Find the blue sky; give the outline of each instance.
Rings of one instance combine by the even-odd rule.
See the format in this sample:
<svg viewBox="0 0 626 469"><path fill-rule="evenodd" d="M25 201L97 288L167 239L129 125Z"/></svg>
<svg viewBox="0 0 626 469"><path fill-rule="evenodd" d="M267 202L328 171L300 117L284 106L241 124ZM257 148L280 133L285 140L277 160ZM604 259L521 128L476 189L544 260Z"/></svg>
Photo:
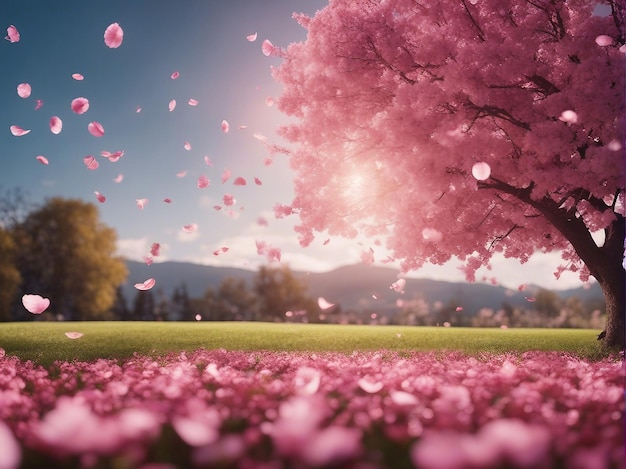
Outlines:
<svg viewBox="0 0 626 469"><path fill-rule="evenodd" d="M84 199L98 205L103 222L117 230L120 254L138 260L149 254L151 243L161 243L161 256L154 261L177 260L216 265L229 265L254 269L268 260L257 254L255 241L263 241L282 250L282 262L302 271L326 271L343 264L359 263L361 251L374 245L371 240L334 239L323 247L324 236L307 248L299 248L293 228L296 218L275 220L271 211L275 203L290 204L293 192L287 157L277 156L271 165L264 164L269 152L254 134L260 134L280 144L274 130L284 119L276 108L267 104L267 98L279 95L280 87L270 77L270 66L279 64L279 59L265 57L260 50L264 39L283 47L306 38L306 31L290 18L293 11L312 14L327 3L320 0L241 0L226 2L191 0L118 0L102 2L29 0L4 0L0 3L1 35L13 23L22 35L19 42L0 41L0 188L22 187L36 203L53 196ZM493 270L483 273L512 288L522 283L540 283L551 288L567 288L581 285L574 275L553 281L557 255L534 257L526 266L496 258ZM443 267L426 267L414 275L460 281L464 276L453 263ZM110 23L118 23L125 32L122 46L113 50L104 44L103 33ZM73 98L86 97L91 104L87 113L78 116L69 107ZM105 135L97 139L88 132L87 125L93 121L103 124ZM56 136L47 125L53 115L62 118L64 129ZM100 156L102 151L126 152L115 164ZM32 86L31 97L19 98L16 89L21 82ZM100 164L96 170L87 169L82 159L91 154ZM32 131L17 138L9 130L13 124ZM212 181L208 188L199 189L195 183L202 174ZM224 206L222 197L229 192L238 202L230 208ZM182 226L197 223L198 232L183 233ZM225 169L231 170L232 177L223 184L220 177ZM232 184L239 175L247 180L246 187ZM141 211L134 201L148 198L148 204ZM374 246L377 260L388 257L380 248ZM229 121L230 132L222 132L221 120ZM98 203L94 190L106 196L106 202ZM49 166L36 161L38 154L47 157ZM74 72L85 76L81 82L71 78ZM229 250L215 257L214 251L226 246ZM169 112L168 103L176 99L176 108ZM258 38L251 43L246 36L256 33ZM42 108L35 110L37 99L43 100ZM189 98L199 101L197 106L188 105ZM191 151L184 148L185 142L191 143ZM208 156L213 166L207 165L204 157ZM122 182L113 181L121 173ZM253 183L256 176L263 185Z"/></svg>

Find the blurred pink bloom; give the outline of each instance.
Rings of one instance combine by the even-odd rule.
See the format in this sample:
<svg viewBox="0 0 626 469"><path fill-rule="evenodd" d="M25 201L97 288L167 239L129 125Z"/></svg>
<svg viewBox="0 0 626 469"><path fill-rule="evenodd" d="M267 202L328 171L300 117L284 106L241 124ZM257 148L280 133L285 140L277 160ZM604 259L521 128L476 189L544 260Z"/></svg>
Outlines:
<svg viewBox="0 0 626 469"><path fill-rule="evenodd" d="M18 469L20 465L22 457L22 451L19 443L8 426L0 419L0 457L1 467L4 469Z"/></svg>
<svg viewBox="0 0 626 469"><path fill-rule="evenodd" d="M221 123L221 128L224 133L228 133L229 131L229 123L225 120L224 119Z"/></svg>
<svg viewBox="0 0 626 469"><path fill-rule="evenodd" d="M489 164L485 162L478 162L473 165L472 170L472 174L474 178L480 181L487 180L490 176L491 172L491 168Z"/></svg>

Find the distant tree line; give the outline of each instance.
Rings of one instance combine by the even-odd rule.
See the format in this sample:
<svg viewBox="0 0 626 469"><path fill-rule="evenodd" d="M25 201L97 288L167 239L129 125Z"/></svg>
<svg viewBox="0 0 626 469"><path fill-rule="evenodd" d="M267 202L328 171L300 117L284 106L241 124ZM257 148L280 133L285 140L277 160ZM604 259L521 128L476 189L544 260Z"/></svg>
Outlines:
<svg viewBox="0 0 626 469"><path fill-rule="evenodd" d="M127 272L124 260L116 254L116 231L101 223L96 205L79 200L52 198L39 207L32 206L20 190L0 194L0 321L47 320L220 321L267 321L320 322L350 324L437 325L490 327L551 327L602 328L605 306L602 300L586 302L574 297L563 300L556 293L540 289L525 309L504 303L498 310L484 308L475 313L465 312L456 301L430 304L422 299L400 300L394 309L344 309L339 304L322 311L316 300L308 293L307 285L286 266L260 268L249 284L242 279L226 278L217 286L208 286L201 297L190 297L185 284L178 285L169 296L161 289L137 291L132 299L126 298L122 287L126 280ZM21 296L34 293L51 299L51 307L39 317L30 313L21 305Z"/></svg>

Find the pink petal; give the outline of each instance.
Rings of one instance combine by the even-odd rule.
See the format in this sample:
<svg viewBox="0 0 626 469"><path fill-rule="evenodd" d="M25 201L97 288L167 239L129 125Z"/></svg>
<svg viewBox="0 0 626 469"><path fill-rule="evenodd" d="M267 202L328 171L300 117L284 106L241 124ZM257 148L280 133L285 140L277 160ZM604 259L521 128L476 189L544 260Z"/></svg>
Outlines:
<svg viewBox="0 0 626 469"><path fill-rule="evenodd" d="M325 310L329 309L335 306L335 304L329 302L323 297L319 297L318 300L318 307L319 305L320 309Z"/></svg>
<svg viewBox="0 0 626 469"><path fill-rule="evenodd" d="M256 33L246 36L246 39L250 42L254 42L257 38L257 33Z"/></svg>
<svg viewBox="0 0 626 469"><path fill-rule="evenodd" d="M208 166L212 166L212 163L209 157L208 156L204 156L204 161Z"/></svg>
<svg viewBox="0 0 626 469"><path fill-rule="evenodd" d="M142 110L142 108L141 107L137 107L136 109L136 113L140 113Z"/></svg>
<svg viewBox="0 0 626 469"><path fill-rule="evenodd" d="M114 163L118 161L125 153L125 151L121 150L119 150L113 153L106 151L102 151L100 155L106 158L109 159L110 162Z"/></svg>
<svg viewBox="0 0 626 469"><path fill-rule="evenodd" d="M197 231L198 227L197 224L193 223L193 224L183 226L183 231L189 233Z"/></svg>
<svg viewBox="0 0 626 469"><path fill-rule="evenodd" d="M379 392L384 386L381 381L372 381L367 378L362 378L358 380L358 384L361 389L367 393L372 394Z"/></svg>
<svg viewBox="0 0 626 469"><path fill-rule="evenodd" d="M54 134L59 134L62 130L62 120L57 116L53 116L52 118L51 116L49 123L50 131Z"/></svg>
<svg viewBox="0 0 626 469"><path fill-rule="evenodd" d="M30 133L30 130L26 130L16 125L11 125L10 128L11 133L15 136L22 136L27 134Z"/></svg>
<svg viewBox="0 0 626 469"><path fill-rule="evenodd" d="M232 194L225 194L223 197L223 199L224 205L229 206L233 206L236 202L236 200Z"/></svg>
<svg viewBox="0 0 626 469"><path fill-rule="evenodd" d="M472 170L472 174L474 178L480 181L486 180L490 177L491 171L489 164L482 162L478 162L473 165Z"/></svg>
<svg viewBox="0 0 626 469"><path fill-rule="evenodd" d="M20 38L20 36L19 32L15 26L14 25L10 25L7 29L7 35L5 39L12 43L19 42Z"/></svg>
<svg viewBox="0 0 626 469"><path fill-rule="evenodd" d="M32 89L31 90L31 85L27 83L22 83L17 86L17 92L18 96L22 98L26 98L30 97Z"/></svg>
<svg viewBox="0 0 626 469"><path fill-rule="evenodd" d="M177 100L173 99L169 102L168 107L170 112L171 112L175 109L176 105L176 101Z"/></svg>
<svg viewBox="0 0 626 469"><path fill-rule="evenodd" d="M224 133L228 133L229 131L229 123L225 120L223 120L221 124L221 128Z"/></svg>
<svg viewBox="0 0 626 469"><path fill-rule="evenodd" d="M39 162L45 165L48 165L49 163L49 162L45 156L40 155L35 158L39 161Z"/></svg>
<svg viewBox="0 0 626 469"><path fill-rule="evenodd" d="M99 122L93 121L88 124L88 130L92 135L96 137L103 137L105 132L103 127Z"/></svg>
<svg viewBox="0 0 626 469"><path fill-rule="evenodd" d="M184 170L179 172L175 175L179 178L182 178L186 176L187 172L188 171Z"/></svg>
<svg viewBox="0 0 626 469"><path fill-rule="evenodd" d="M99 163L97 161L93 156L89 155L83 158L83 161L86 167L90 170L94 170L98 168L99 167Z"/></svg>
<svg viewBox="0 0 626 469"><path fill-rule="evenodd" d="M169 204L172 203L172 199L168 198L164 198L163 201L164 202Z"/></svg>
<svg viewBox="0 0 626 469"><path fill-rule="evenodd" d="M138 290L142 291L149 290L154 287L154 286L156 282L154 278L149 278L142 283L138 283L134 284L134 287Z"/></svg>
<svg viewBox="0 0 626 469"><path fill-rule="evenodd" d="M113 23L107 27L104 34L104 41L106 45L110 48L118 48L122 44L123 38L123 31L118 23Z"/></svg>
<svg viewBox="0 0 626 469"><path fill-rule="evenodd" d="M263 55L268 56L272 55L273 54L275 49L273 45L270 41L266 39L266 40L263 41L262 46L262 51Z"/></svg>
<svg viewBox="0 0 626 469"><path fill-rule="evenodd" d="M124 176L122 175L124 174L118 174L118 177L117 175L115 179L114 177L114 182L118 183L122 182Z"/></svg>
<svg viewBox="0 0 626 469"><path fill-rule="evenodd" d="M153 264L153 258L150 256L144 256L144 260L145 264L149 266Z"/></svg>
<svg viewBox="0 0 626 469"><path fill-rule="evenodd" d="M100 203L104 203L106 201L106 197L99 192L98 191L94 191L94 195L95 194L97 199Z"/></svg>
<svg viewBox="0 0 626 469"><path fill-rule="evenodd" d="M207 187L210 185L210 181L208 177L204 175L201 175L198 179L197 183L197 187L200 189L202 189Z"/></svg>
<svg viewBox="0 0 626 469"><path fill-rule="evenodd" d="M184 149L188 151L192 150L190 149L192 148L190 143L186 141L184 143Z"/></svg>
<svg viewBox="0 0 626 469"><path fill-rule="evenodd" d="M136 199L136 204L139 209L143 210L143 209L148 202L148 199L144 198L140 198L142 199Z"/></svg>
<svg viewBox="0 0 626 469"><path fill-rule="evenodd" d="M84 334L79 332L66 332L65 335L67 337L70 339L77 339L83 337Z"/></svg>
<svg viewBox="0 0 626 469"><path fill-rule="evenodd" d="M529 302L534 302L537 300L533 297L525 297L525 299Z"/></svg>
<svg viewBox="0 0 626 469"><path fill-rule="evenodd" d="M16 469L21 467L22 457L22 451L21 444L14 435L10 427L1 420L0 421L0 449L1 451L3 464L6 469ZM0 348L0 358L5 357L5 351Z"/></svg>
<svg viewBox="0 0 626 469"><path fill-rule="evenodd" d="M188 105L193 106L197 106L199 102L195 99L190 98L188 101Z"/></svg>
<svg viewBox="0 0 626 469"><path fill-rule="evenodd" d="M213 250L213 255L217 256L223 253L224 253L228 252L229 248L227 247L222 247L218 249L214 251Z"/></svg>
<svg viewBox="0 0 626 469"><path fill-rule="evenodd" d="M272 107L274 104L274 98L272 97L267 97L265 101L267 106L270 107Z"/></svg>
<svg viewBox="0 0 626 469"><path fill-rule="evenodd" d="M463 311L464 308L460 306L456 307L455 311L459 312L462 311Z"/></svg>
<svg viewBox="0 0 626 469"><path fill-rule="evenodd" d="M281 258L281 251L279 248L271 247L267 249L266 248L265 254L269 262L280 262Z"/></svg>
<svg viewBox="0 0 626 469"><path fill-rule="evenodd" d="M404 288L406 284L406 280L402 278L400 279L399 279L390 286L390 288L399 293L404 293Z"/></svg>
<svg viewBox="0 0 626 469"><path fill-rule="evenodd" d="M74 80L80 81L84 80L84 76L82 74L78 73L75 73L71 75Z"/></svg>
<svg viewBox="0 0 626 469"><path fill-rule="evenodd" d="M230 178L232 173L231 172L229 169L225 169L221 177L221 182L224 183Z"/></svg>
<svg viewBox="0 0 626 469"><path fill-rule="evenodd" d="M150 252L151 255L156 257L160 256L160 247L161 247L159 243L153 243L151 247Z"/></svg>
<svg viewBox="0 0 626 469"><path fill-rule="evenodd" d="M256 185L261 185L263 184L261 180L257 177L256 178L255 176L254 181Z"/></svg>
<svg viewBox="0 0 626 469"><path fill-rule="evenodd" d="M176 71L171 74L171 79L174 80L178 78L180 74L178 73L180 72Z"/></svg>
<svg viewBox="0 0 626 469"><path fill-rule="evenodd" d="M262 134L258 132L253 134L254 138L255 138L263 143L266 143L268 139L267 138L267 137Z"/></svg>
<svg viewBox="0 0 626 469"><path fill-rule="evenodd" d="M576 112L572 110L567 110L562 112L559 118L561 121L573 124L577 122L578 121L578 117Z"/></svg>
<svg viewBox="0 0 626 469"><path fill-rule="evenodd" d="M243 186L247 185L247 182L245 178L241 177L237 177L233 182L234 185L239 186Z"/></svg>
<svg viewBox="0 0 626 469"><path fill-rule="evenodd" d="M595 43L599 46L604 47L612 45L614 41L612 37L607 35L600 35L595 38Z"/></svg>
<svg viewBox="0 0 626 469"><path fill-rule="evenodd" d="M22 298L22 304L30 313L35 314L40 314L44 312L48 308L50 304L50 300L39 295L33 294L25 294Z"/></svg>
<svg viewBox="0 0 626 469"><path fill-rule="evenodd" d="M84 113L88 110L89 106L89 100L83 97L79 97L72 100L71 105L71 110L77 114L82 114Z"/></svg>
<svg viewBox="0 0 626 469"><path fill-rule="evenodd" d="M43 105L43 100L39 99L37 99L36 102L35 110L39 110Z"/></svg>

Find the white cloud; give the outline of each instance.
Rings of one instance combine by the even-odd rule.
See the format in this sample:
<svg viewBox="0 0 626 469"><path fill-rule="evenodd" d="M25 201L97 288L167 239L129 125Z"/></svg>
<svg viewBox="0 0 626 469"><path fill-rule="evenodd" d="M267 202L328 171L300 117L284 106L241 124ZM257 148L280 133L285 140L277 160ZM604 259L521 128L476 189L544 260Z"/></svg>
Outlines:
<svg viewBox="0 0 626 469"><path fill-rule="evenodd" d="M150 245L148 240L145 236L140 238L132 238L118 239L117 244L117 249L118 255L120 255L127 259L132 260L142 261L144 256L150 251Z"/></svg>

